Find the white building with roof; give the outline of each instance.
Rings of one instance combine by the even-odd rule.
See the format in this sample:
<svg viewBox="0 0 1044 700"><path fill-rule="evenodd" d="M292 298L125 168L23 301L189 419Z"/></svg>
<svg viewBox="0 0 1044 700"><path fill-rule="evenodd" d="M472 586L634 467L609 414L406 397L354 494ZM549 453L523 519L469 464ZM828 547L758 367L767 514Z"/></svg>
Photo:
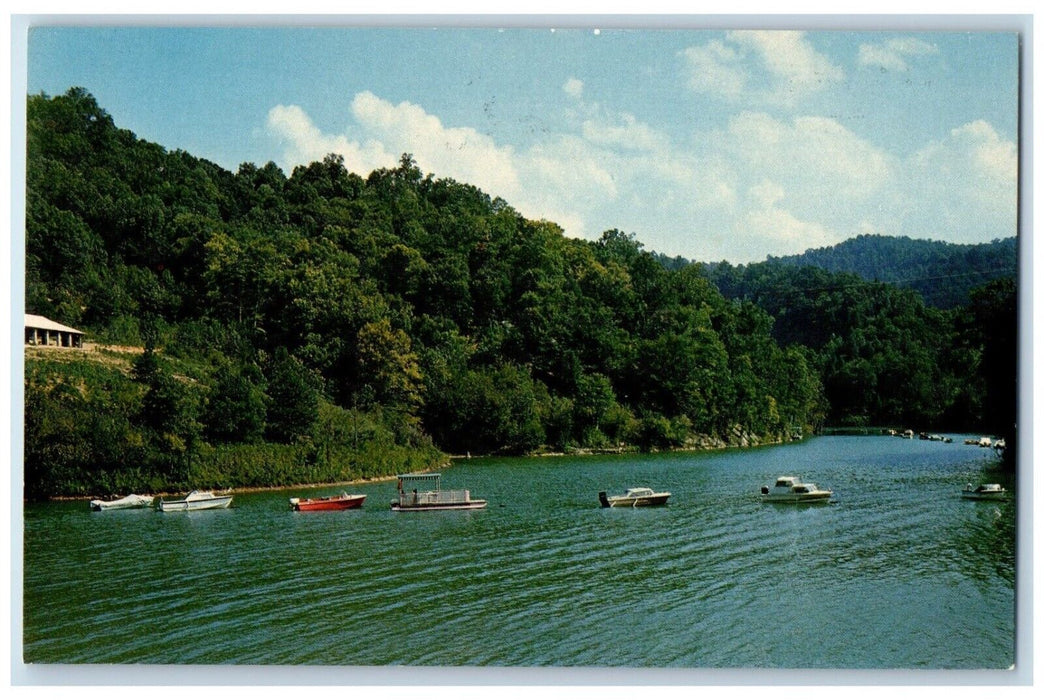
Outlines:
<svg viewBox="0 0 1044 700"><path fill-rule="evenodd" d="M83 348L84 333L78 330L51 320L39 315L25 314L25 344L36 346L67 347Z"/></svg>

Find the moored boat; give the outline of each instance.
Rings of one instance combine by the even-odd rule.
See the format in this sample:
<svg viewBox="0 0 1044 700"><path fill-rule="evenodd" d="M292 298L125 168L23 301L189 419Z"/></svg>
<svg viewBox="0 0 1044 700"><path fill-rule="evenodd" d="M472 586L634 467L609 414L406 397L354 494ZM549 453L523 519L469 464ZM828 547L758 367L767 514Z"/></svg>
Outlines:
<svg viewBox="0 0 1044 700"><path fill-rule="evenodd" d="M670 492L654 492L652 488L642 487L628 488L624 495L608 496L605 491L599 492L598 496L602 507L632 507L665 505L670 496Z"/></svg>
<svg viewBox="0 0 1044 700"><path fill-rule="evenodd" d="M152 505L155 497L131 494L122 498L109 501L105 501L97 499L90 501L89 505L91 510L98 511L137 508L144 508Z"/></svg>
<svg viewBox="0 0 1044 700"><path fill-rule="evenodd" d="M336 511L360 508L366 497L366 494L351 494L343 493L338 495L312 498L290 498L289 501L292 509L298 511Z"/></svg>
<svg viewBox="0 0 1044 700"><path fill-rule="evenodd" d="M815 484L802 482L798 477L790 476L779 476L772 487L764 486L760 489L762 500L766 502L791 503L804 503L827 502L834 493L829 490L817 488Z"/></svg>
<svg viewBox="0 0 1044 700"><path fill-rule="evenodd" d="M999 484L993 483L988 483L974 487L969 483L962 491L962 497L975 500L1004 500L1007 496L1007 490Z"/></svg>
<svg viewBox="0 0 1044 700"><path fill-rule="evenodd" d="M398 498L391 502L391 510L396 511L470 510L486 508L487 504L485 500L471 498L469 490L441 490L441 475L437 473L426 474L403 474L398 476Z"/></svg>
<svg viewBox="0 0 1044 700"><path fill-rule="evenodd" d="M209 491L203 491L193 490L183 500L166 501L161 498L159 502L159 507L162 512L196 511L202 510L228 508L232 502L233 496L227 493L223 494L215 494Z"/></svg>

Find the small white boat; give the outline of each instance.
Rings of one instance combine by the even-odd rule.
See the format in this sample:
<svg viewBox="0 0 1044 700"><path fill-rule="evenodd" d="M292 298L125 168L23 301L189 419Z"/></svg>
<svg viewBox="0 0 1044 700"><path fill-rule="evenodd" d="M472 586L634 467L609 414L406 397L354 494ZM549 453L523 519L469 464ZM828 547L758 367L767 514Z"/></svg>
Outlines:
<svg viewBox="0 0 1044 700"><path fill-rule="evenodd" d="M642 487L628 488L624 495L614 496L609 496L603 491L598 494L602 507L632 507L664 505L670 496L670 492L654 492L652 488Z"/></svg>
<svg viewBox="0 0 1044 700"><path fill-rule="evenodd" d="M772 487L764 486L761 489L762 500L766 502L793 503L803 503L826 502L833 495L833 491L817 488L815 484L802 482L798 477L790 476L779 476Z"/></svg>
<svg viewBox="0 0 1044 700"><path fill-rule="evenodd" d="M97 499L93 500L89 503L91 510L98 511L150 507L154 501L154 497L132 494L125 497L109 501L105 501Z"/></svg>
<svg viewBox="0 0 1044 700"><path fill-rule="evenodd" d="M167 512L191 511L226 508L230 506L233 496L229 494L215 494L209 491L197 491L193 490L183 500L165 501L161 498L159 502L160 511Z"/></svg>
<svg viewBox="0 0 1044 700"><path fill-rule="evenodd" d="M970 484L966 485L962 492L962 497L975 500L1004 500L1007 496L1007 490L999 484L993 483L988 483L974 487Z"/></svg>

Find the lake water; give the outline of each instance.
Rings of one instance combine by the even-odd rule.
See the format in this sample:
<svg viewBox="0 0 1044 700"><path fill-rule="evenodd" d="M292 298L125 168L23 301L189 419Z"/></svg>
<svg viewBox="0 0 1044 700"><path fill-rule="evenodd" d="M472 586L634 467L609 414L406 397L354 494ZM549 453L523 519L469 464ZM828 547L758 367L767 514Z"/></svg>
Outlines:
<svg viewBox="0 0 1044 700"><path fill-rule="evenodd" d="M24 660L50 664L216 664L871 669L1006 669L1015 662L1015 502L971 502L958 496L964 484L996 480L1014 492L1013 479L997 470L993 451L970 446L884 437L819 437L788 446L706 453L517 459L472 459L443 470L443 488L465 488L490 502L486 510L427 513L391 513L394 480L348 488L369 495L361 511L293 513L288 496L340 492L339 488L237 494L231 510L166 514L151 510L90 512L85 502L26 504L24 514ZM834 503L816 507L759 503L757 490L781 474L793 474L835 491ZM666 508L600 509L596 494L640 485L673 492Z"/></svg>

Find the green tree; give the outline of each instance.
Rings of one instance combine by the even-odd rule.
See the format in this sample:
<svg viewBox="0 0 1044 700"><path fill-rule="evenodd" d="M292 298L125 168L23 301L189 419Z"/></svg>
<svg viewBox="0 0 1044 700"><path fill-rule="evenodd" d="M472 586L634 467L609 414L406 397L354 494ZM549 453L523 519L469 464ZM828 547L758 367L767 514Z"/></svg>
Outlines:
<svg viewBox="0 0 1044 700"><path fill-rule="evenodd" d="M1004 436L1009 448L1005 452L1005 458L1009 465L1014 465L1016 441L1018 336L1018 310L1015 280L1011 278L994 281L973 292L970 307L975 324L969 332L980 339L982 350L981 372L986 386L984 427L997 434Z"/></svg>
<svg viewBox="0 0 1044 700"><path fill-rule="evenodd" d="M357 336L357 353L361 376L365 385L369 387L376 401L413 414L423 404L423 381L416 354L412 351L410 337L400 329L393 329L388 318L363 325Z"/></svg>
<svg viewBox="0 0 1044 700"><path fill-rule="evenodd" d="M267 409L261 372L254 364L237 369L228 363L219 367L214 377L214 385L208 398L204 420L206 438L216 442L236 442L255 443L260 441L264 434Z"/></svg>
<svg viewBox="0 0 1044 700"><path fill-rule="evenodd" d="M319 404L319 393L315 379L301 361L288 353L285 347L279 347L268 364L266 375L269 399L267 409L266 438L277 442L288 443L311 439L318 418Z"/></svg>

